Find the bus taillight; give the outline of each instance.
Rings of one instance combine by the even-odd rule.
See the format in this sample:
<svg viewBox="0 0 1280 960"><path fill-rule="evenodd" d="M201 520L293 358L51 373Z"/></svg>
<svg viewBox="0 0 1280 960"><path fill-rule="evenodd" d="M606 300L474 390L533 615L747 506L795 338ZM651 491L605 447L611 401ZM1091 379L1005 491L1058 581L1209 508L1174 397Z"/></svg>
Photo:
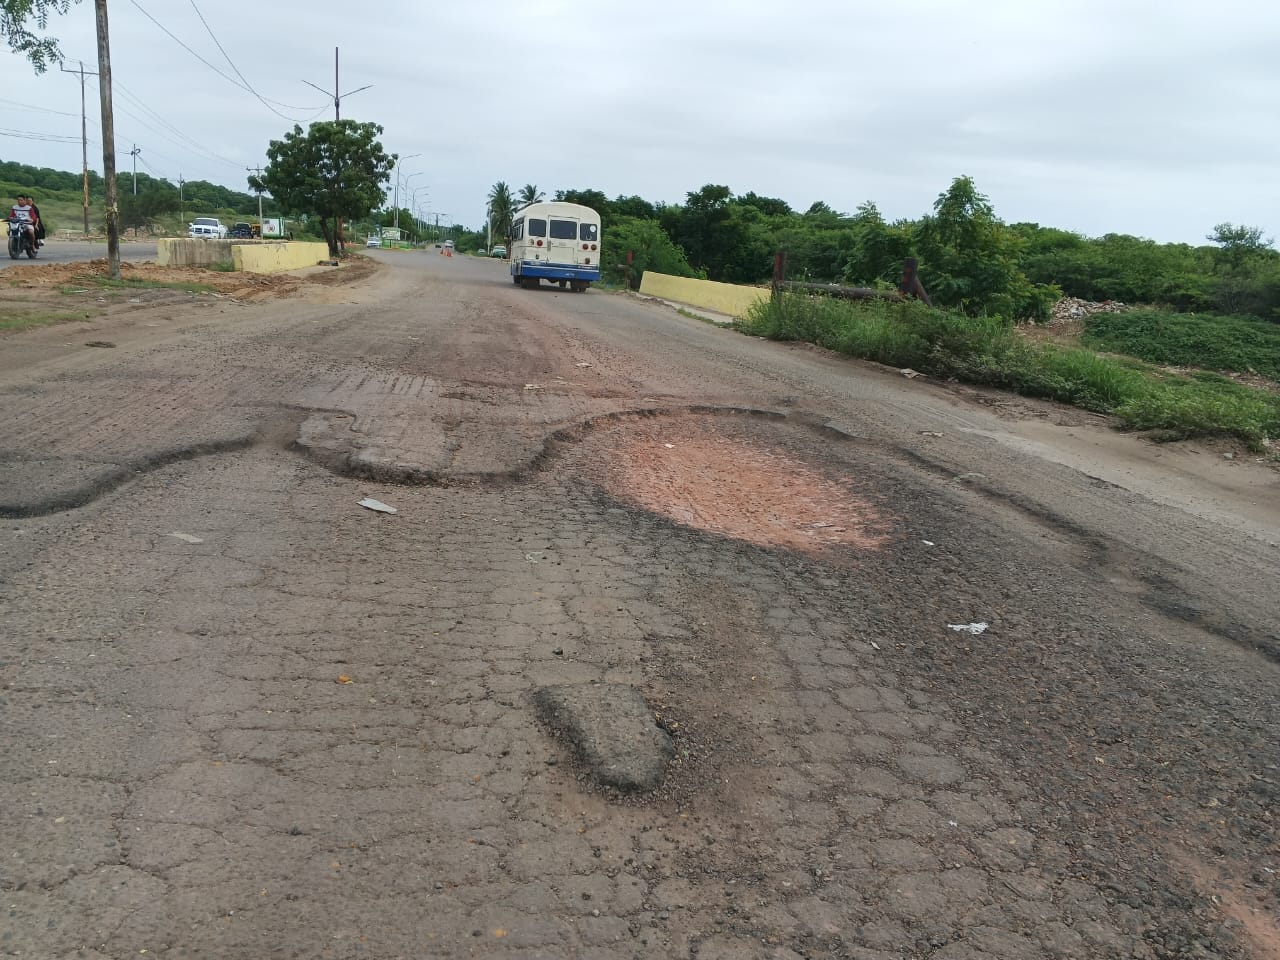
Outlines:
<svg viewBox="0 0 1280 960"><path fill-rule="evenodd" d="M593 243L591 245L591 250L593 251L597 249L597 245Z"/></svg>
<svg viewBox="0 0 1280 960"><path fill-rule="evenodd" d="M589 245L586 243L582 243L582 248L584 251L589 249Z"/></svg>

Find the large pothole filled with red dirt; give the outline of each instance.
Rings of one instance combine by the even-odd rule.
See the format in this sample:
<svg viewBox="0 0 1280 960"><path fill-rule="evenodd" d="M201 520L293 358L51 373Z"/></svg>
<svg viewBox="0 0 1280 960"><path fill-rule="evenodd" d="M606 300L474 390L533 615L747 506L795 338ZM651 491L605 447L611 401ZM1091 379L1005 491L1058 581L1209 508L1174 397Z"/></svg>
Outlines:
<svg viewBox="0 0 1280 960"><path fill-rule="evenodd" d="M847 462L824 463L821 453L825 439L800 426L747 415L678 414L653 417L622 418L593 430L577 458L579 471L615 497L692 528L760 545L820 554L837 547L876 550L888 542L892 519L870 499L866 481L848 472Z"/></svg>

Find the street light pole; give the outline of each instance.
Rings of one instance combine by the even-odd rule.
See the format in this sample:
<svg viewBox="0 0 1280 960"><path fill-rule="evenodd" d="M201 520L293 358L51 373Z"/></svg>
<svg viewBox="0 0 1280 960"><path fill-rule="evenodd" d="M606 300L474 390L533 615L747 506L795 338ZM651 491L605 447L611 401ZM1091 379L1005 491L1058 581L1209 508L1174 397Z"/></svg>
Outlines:
<svg viewBox="0 0 1280 960"><path fill-rule="evenodd" d="M399 221L399 192L401 180L400 171L400 165L405 160L416 158L423 155L419 153L397 158L395 170L395 179L393 195L393 226L398 229ZM415 173L405 180L406 188L409 179L417 174Z"/></svg>

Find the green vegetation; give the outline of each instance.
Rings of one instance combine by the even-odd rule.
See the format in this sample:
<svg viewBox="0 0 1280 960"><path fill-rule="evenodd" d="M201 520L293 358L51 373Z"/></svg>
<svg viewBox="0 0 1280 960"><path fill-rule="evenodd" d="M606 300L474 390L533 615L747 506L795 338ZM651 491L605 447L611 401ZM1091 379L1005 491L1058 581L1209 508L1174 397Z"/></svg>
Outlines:
<svg viewBox="0 0 1280 960"><path fill-rule="evenodd" d="M0 315L0 332L14 332L51 324L88 319L89 315L83 312L74 312L51 310L40 308L30 308L11 303Z"/></svg>
<svg viewBox="0 0 1280 960"><path fill-rule="evenodd" d="M257 197L205 181L185 181L181 188L166 180L138 173L138 194L132 192L132 174L119 177L120 228L136 232L183 234L191 218L202 215L217 216L229 221L257 218ZM81 172L72 173L13 162L0 162L0 192L8 203L19 192L34 194L49 235L65 229L80 234L83 230L83 181ZM105 198L104 182L100 175L91 170L89 174L90 188L90 233L100 233L105 229L102 214ZM264 215L279 216L279 205L269 199L264 202Z"/></svg>
<svg viewBox="0 0 1280 960"><path fill-rule="evenodd" d="M1098 349L1131 355L1153 363L1239 372L1252 371L1275 380L1280 380L1280 325L1251 317L1208 314L1183 314L1151 310L1135 310L1122 313L1095 314L1086 321L1083 342Z"/></svg>
<svg viewBox="0 0 1280 960"><path fill-rule="evenodd" d="M914 301L849 302L787 293L752 309L740 326L745 332L781 340L804 340L847 354L903 368L908 367L938 378L1006 388L1028 396L1048 398L1115 415L1129 428L1156 431L1165 439L1222 434L1237 437L1257 448L1265 438L1280 435L1280 396L1245 387L1215 375L1174 376L1134 360L1098 356L1089 350L1031 343L1000 318L967 315L957 310L933 309Z"/></svg>
<svg viewBox="0 0 1280 960"><path fill-rule="evenodd" d="M327 243L330 257L340 256L337 226L340 220L361 220L369 217L384 201L383 185L389 181L396 157L386 153L377 138L383 132L380 125L349 120L313 122L305 132L297 125L280 140L271 140L266 151L268 163L261 177L250 178L250 186L271 194L286 212L315 218Z"/></svg>
<svg viewBox="0 0 1280 960"><path fill-rule="evenodd" d="M211 285L189 282L172 282L127 278L116 280L105 276L89 275L81 275L73 278L76 283L83 284L87 287L96 287L111 291L118 290L171 289L195 293L211 293L216 289ZM84 293L85 289L61 288L62 293Z"/></svg>

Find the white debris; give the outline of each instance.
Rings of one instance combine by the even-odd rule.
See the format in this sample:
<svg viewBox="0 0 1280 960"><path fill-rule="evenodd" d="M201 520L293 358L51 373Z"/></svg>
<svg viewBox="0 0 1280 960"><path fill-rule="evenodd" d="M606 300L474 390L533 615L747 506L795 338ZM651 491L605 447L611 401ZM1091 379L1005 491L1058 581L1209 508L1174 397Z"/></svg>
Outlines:
<svg viewBox="0 0 1280 960"><path fill-rule="evenodd" d="M359 505L373 511L391 514L398 513L397 509L373 498L365 498L358 502Z"/></svg>
<svg viewBox="0 0 1280 960"><path fill-rule="evenodd" d="M167 535L169 536L190 544L199 544L204 542L203 539L187 533L175 531Z"/></svg>
<svg viewBox="0 0 1280 960"><path fill-rule="evenodd" d="M967 632L971 634L978 635L988 630L989 624L985 622L975 622L966 624L948 624L947 626L954 631L959 632Z"/></svg>

